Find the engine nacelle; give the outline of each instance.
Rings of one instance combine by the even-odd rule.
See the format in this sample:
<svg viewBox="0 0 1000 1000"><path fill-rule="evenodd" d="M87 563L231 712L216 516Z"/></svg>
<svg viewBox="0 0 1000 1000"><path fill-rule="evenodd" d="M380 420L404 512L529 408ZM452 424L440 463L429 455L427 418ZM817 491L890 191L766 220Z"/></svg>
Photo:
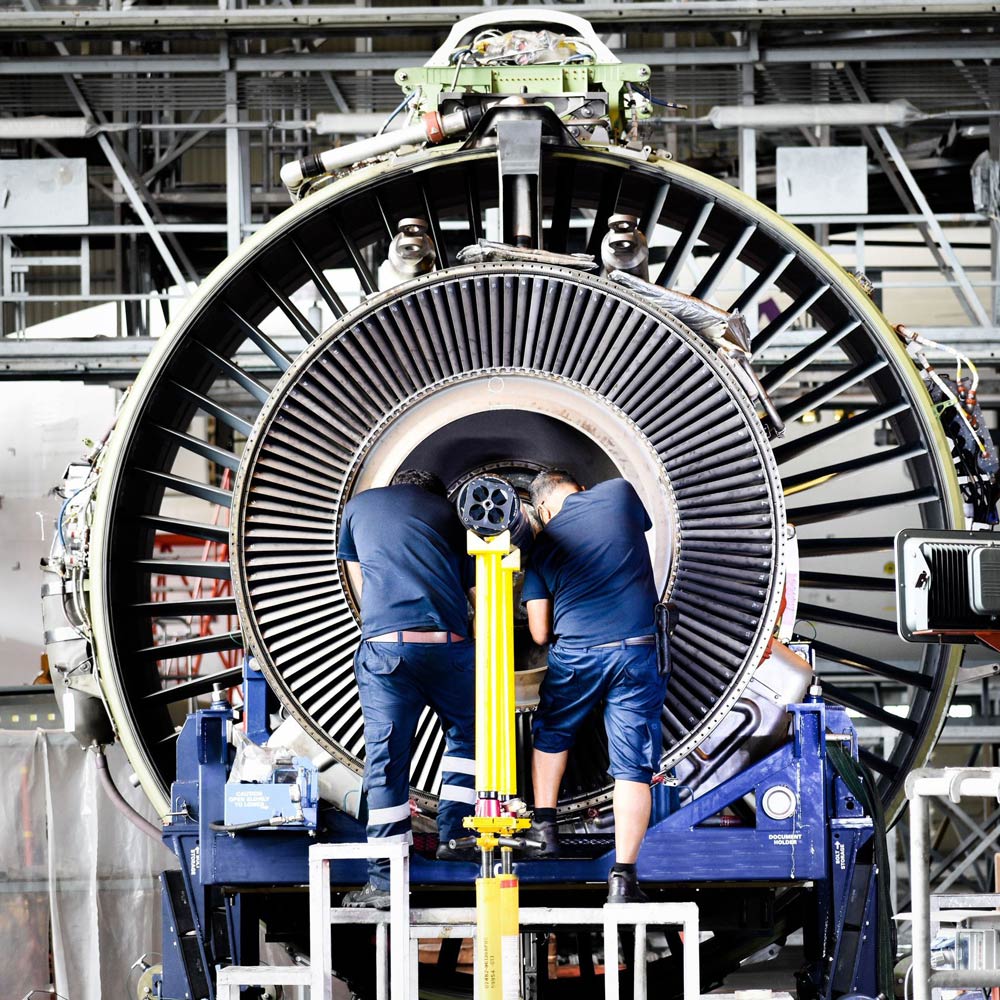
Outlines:
<svg viewBox="0 0 1000 1000"><path fill-rule="evenodd" d="M312 156L287 173L300 200L216 268L160 340L121 409L116 429L94 462L97 490L86 506L87 546L73 585L87 599L83 629L116 730L146 791L164 813L178 727L194 698L237 681L243 650L252 648L289 716L322 748L344 792L363 755L361 714L350 665L359 634L353 590L334 554L342 504L358 490L386 483L405 462L432 468L455 487L472 473L496 473L520 487L542 465L569 466L586 483L621 474L634 482L656 523L649 540L660 587L680 608L671 683L664 709L665 765L677 765L691 782L714 780L757 739L773 740L782 730L781 701L797 701L805 674L771 643L782 612L788 527L795 525L801 562L798 638L812 639L820 671L889 677L911 689L904 717L890 714L838 676L826 696L899 731L892 750L871 754L891 815L908 769L924 761L942 720L960 654L943 646L906 650L885 607L869 608L871 590L892 591L878 577L893 540L874 518L935 529L960 525L962 508L947 440L912 361L861 285L794 227L730 186L644 147L638 133L649 111L649 68L618 63L585 24L560 11L518 11L519 30L545 30L559 61L521 64L470 21L453 49L398 74L411 122L358 145ZM568 774L563 811L581 817L608 805L610 790L598 725ZM433 811L443 743L431 713L420 724L411 779L416 801ZM526 746L542 658L523 638L519 647L519 737ZM877 469L897 477L895 491L871 491L864 474ZM842 411L812 431L795 421L825 408ZM868 432L886 424L894 448L877 448ZM766 298L776 305L759 331L758 304ZM617 244L627 275L612 271Z"/></svg>

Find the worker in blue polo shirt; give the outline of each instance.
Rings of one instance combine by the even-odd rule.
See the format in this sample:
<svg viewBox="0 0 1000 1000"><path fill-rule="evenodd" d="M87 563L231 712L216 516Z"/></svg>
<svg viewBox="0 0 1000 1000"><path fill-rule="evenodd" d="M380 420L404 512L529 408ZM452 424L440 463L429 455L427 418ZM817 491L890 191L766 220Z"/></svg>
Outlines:
<svg viewBox="0 0 1000 1000"><path fill-rule="evenodd" d="M547 671L533 723L532 777L535 802L533 836L544 844L535 854L536 858L559 856L556 810L559 788L577 731L594 706L603 700L614 794L616 860L608 879L608 903L644 901L634 865L648 824L651 806L650 781L659 766L662 740L660 722L667 678L660 675L657 663L654 609L658 598L645 534L653 525L634 487L623 479L605 481L585 491L571 475L560 470L542 471L531 483L531 500L543 528L536 537L522 591L532 637L538 644L550 643Z"/></svg>
<svg viewBox="0 0 1000 1000"><path fill-rule="evenodd" d="M402 470L388 487L368 489L351 499L344 509L337 556L346 562L360 564L362 639L355 657L355 670L363 716L366 753L363 782L368 807L367 832L368 842L395 839L412 843L409 797L411 744L421 712L429 705L441 720L446 742L438 819L440 860L472 860L448 847L449 839L465 836L461 820L472 813L475 801L475 645L469 638L467 591L474 583L472 559L466 554L465 533L438 477L422 470ZM385 908L389 906L388 861L371 861L367 886L344 897L344 906Z"/></svg>

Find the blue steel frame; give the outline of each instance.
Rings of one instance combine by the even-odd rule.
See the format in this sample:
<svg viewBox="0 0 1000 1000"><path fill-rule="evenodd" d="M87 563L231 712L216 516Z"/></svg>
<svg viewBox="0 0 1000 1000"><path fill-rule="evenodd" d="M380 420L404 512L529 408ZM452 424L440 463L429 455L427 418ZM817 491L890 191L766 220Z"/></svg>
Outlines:
<svg viewBox="0 0 1000 1000"><path fill-rule="evenodd" d="M638 859L638 876L646 883L762 882L812 885L819 954L810 971L811 996L832 1000L851 990L875 995L875 864L859 861L874 836L873 824L833 770L827 756L827 741L836 740L857 757L857 735L844 709L816 700L789 706L793 733L788 743L728 781L681 805L683 790L655 787L653 818ZM209 1000L214 1000L213 970L220 958L209 924L214 888L307 885L309 833L268 829L231 834L210 829L222 816L226 780L233 756L226 729L233 721L232 707L222 699L188 717L177 743L177 778L172 787L172 819L164 829L164 841L178 858L190 917L181 920L164 888L164 972L161 987L163 1000L181 1000L192 995L181 955L184 948L168 928L187 927L198 942L198 954L209 978ZM613 851L596 858L522 862L515 867L523 884L605 881L613 860ZM411 862L412 885L472 885L479 869L473 864L436 862L414 855ZM262 675L248 664L244 671L246 733L258 743L267 739L267 687ZM330 809L321 819L322 839L333 842L364 841L365 824ZM251 965L257 958L242 947L238 891L226 904L228 960ZM751 794L757 805L755 826L711 826L722 809ZM795 809L787 819L771 819L761 805L766 790L782 784L795 795ZM334 885L363 885L367 875L364 862L331 863L331 878Z"/></svg>

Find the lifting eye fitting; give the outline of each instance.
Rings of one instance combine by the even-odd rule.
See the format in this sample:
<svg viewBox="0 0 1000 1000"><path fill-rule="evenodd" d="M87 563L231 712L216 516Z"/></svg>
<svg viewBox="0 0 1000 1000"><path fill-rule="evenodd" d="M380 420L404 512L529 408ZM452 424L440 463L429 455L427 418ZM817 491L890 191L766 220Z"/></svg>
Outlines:
<svg viewBox="0 0 1000 1000"><path fill-rule="evenodd" d="M515 704L513 648L513 575L520 567L520 550L512 545L512 532L522 537L527 521L513 485L496 476L479 476L465 484L458 496L459 516L468 528L467 546L476 563L476 702L475 706L476 812L463 823L475 833L482 860L480 877L476 879L477 927L476 976L480 1000L508 1000L520 995L519 881L513 873L513 848L528 845L513 835L530 827L530 820L518 814L516 779ZM500 851L499 873L494 863L497 847Z"/></svg>

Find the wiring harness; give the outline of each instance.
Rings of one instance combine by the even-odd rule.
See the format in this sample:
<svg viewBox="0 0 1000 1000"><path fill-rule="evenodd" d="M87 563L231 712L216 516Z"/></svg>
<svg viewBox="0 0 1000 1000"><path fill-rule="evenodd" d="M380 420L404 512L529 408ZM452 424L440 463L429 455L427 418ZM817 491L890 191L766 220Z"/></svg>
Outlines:
<svg viewBox="0 0 1000 1000"><path fill-rule="evenodd" d="M907 346L908 352L920 368L929 393L937 409L944 431L953 445L952 452L959 475L963 497L969 508L967 513L975 523L995 525L1000 521L996 506L1000 498L1000 487L997 482L1000 460L977 399L979 379L977 368L969 358L951 346L934 341L902 325L897 325L896 332ZM938 372L927 357L927 350L939 351L956 358L955 375Z"/></svg>
<svg viewBox="0 0 1000 1000"><path fill-rule="evenodd" d="M483 30L474 37L469 45L452 53L451 59L461 65L464 61L478 66L529 65L564 65L575 62L596 62L596 54L583 37L559 34L547 30L533 31L519 29L505 32L496 28Z"/></svg>

